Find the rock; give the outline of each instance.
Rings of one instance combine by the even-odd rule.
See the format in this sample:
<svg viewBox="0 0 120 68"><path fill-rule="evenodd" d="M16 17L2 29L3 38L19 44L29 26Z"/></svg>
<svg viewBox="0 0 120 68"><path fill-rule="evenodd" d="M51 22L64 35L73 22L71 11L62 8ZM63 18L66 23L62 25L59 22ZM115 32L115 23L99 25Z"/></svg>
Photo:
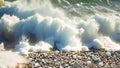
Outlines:
<svg viewBox="0 0 120 68"><path fill-rule="evenodd" d="M98 57L94 56L92 56L92 59L95 61L99 60L98 59Z"/></svg>
<svg viewBox="0 0 120 68"><path fill-rule="evenodd" d="M35 67L39 67L40 66L39 63L35 63Z"/></svg>
<svg viewBox="0 0 120 68"><path fill-rule="evenodd" d="M42 62L45 62L45 59L41 59Z"/></svg>
<svg viewBox="0 0 120 68"><path fill-rule="evenodd" d="M92 63L91 61L87 61L87 63L88 65Z"/></svg>
<svg viewBox="0 0 120 68"><path fill-rule="evenodd" d="M120 52L115 52L115 55L118 57L120 57Z"/></svg>
<svg viewBox="0 0 120 68"><path fill-rule="evenodd" d="M60 65L60 67L58 68L64 68L64 67Z"/></svg>
<svg viewBox="0 0 120 68"><path fill-rule="evenodd" d="M89 50L87 46L84 46L80 49L83 51L89 51Z"/></svg>
<svg viewBox="0 0 120 68"><path fill-rule="evenodd" d="M75 55L72 56L74 60L75 59L78 57Z"/></svg>
<svg viewBox="0 0 120 68"><path fill-rule="evenodd" d="M100 67L102 67L104 65L103 62L99 62L98 65Z"/></svg>
<svg viewBox="0 0 120 68"><path fill-rule="evenodd" d="M61 64L58 60L56 63L55 61L55 66L57 66Z"/></svg>
<svg viewBox="0 0 120 68"><path fill-rule="evenodd" d="M92 59L89 57L86 59L90 61Z"/></svg>
<svg viewBox="0 0 120 68"><path fill-rule="evenodd" d="M65 49L64 48L61 52L63 53L67 53L69 51Z"/></svg>
<svg viewBox="0 0 120 68"><path fill-rule="evenodd" d="M68 64L63 65L66 67L67 67L70 65Z"/></svg>
<svg viewBox="0 0 120 68"><path fill-rule="evenodd" d="M57 55L59 54L59 53L58 49L57 51L54 52L56 56Z"/></svg>
<svg viewBox="0 0 120 68"><path fill-rule="evenodd" d="M120 62L116 64L118 65L118 68L120 68Z"/></svg>
<svg viewBox="0 0 120 68"><path fill-rule="evenodd" d="M66 67L69 68L73 68L70 66Z"/></svg>
<svg viewBox="0 0 120 68"><path fill-rule="evenodd" d="M106 52L105 54L108 58L109 56L110 58L111 54L110 52Z"/></svg>
<svg viewBox="0 0 120 68"><path fill-rule="evenodd" d="M92 68L101 68L114 67L119 65L120 58L116 56L120 53L118 52L102 51L100 50L99 52L99 50L95 52L94 51L80 52L81 51L77 52L73 51L64 53L61 51L53 51L49 52L33 53L34 54L30 55L30 59L28 60L32 60L32 57L34 60L34 58L38 61L35 62L35 60L29 62L32 62L30 63L34 62L33 65L34 67L35 65L36 62L42 67L46 67L57 68L82 68L80 67L84 68L88 68L90 66ZM39 54L39 55L37 58L36 56ZM46 54L46 58L45 56Z"/></svg>
<svg viewBox="0 0 120 68"><path fill-rule="evenodd" d="M82 56L81 56L76 57L80 60L81 58L82 60Z"/></svg>
<svg viewBox="0 0 120 68"><path fill-rule="evenodd" d="M47 53L43 53L43 56L46 57L47 57Z"/></svg>
<svg viewBox="0 0 120 68"><path fill-rule="evenodd" d="M108 68L109 66L109 64L107 62L105 65L105 68Z"/></svg>
<svg viewBox="0 0 120 68"><path fill-rule="evenodd" d="M32 58L28 58L30 59L28 60L32 62L34 60Z"/></svg>
<svg viewBox="0 0 120 68"><path fill-rule="evenodd" d="M99 56L98 59L99 63L101 60Z"/></svg>

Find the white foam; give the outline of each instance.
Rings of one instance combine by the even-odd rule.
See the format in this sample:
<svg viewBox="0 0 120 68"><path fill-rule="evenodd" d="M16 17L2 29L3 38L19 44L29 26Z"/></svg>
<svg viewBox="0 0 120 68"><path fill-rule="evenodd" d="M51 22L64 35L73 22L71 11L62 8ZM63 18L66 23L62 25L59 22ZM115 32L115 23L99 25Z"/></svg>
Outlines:
<svg viewBox="0 0 120 68"><path fill-rule="evenodd" d="M95 47L97 46L97 48L103 48L107 50L110 50L115 51L120 50L120 45L116 43L112 40L110 39L112 38L108 37L104 36L106 37L101 37L97 39L96 39L93 41L97 43L97 45Z"/></svg>
<svg viewBox="0 0 120 68"><path fill-rule="evenodd" d="M50 51L50 47L51 49L52 47L53 46L48 43L43 41L39 41L37 44L33 45L29 44L28 39L23 36L23 37L22 41L18 44L16 45L14 50L16 51L14 52L17 52L22 55L27 55L32 51L36 52L41 51Z"/></svg>
<svg viewBox="0 0 120 68"><path fill-rule="evenodd" d="M2 17L0 22L4 30L5 28L9 31L12 31L12 27L19 21L19 18L13 15L13 16L8 15L4 14Z"/></svg>
<svg viewBox="0 0 120 68"><path fill-rule="evenodd" d="M49 0L45 1L39 0L34 0L36 1L31 0L27 1L28 0L17 0L8 6L2 7L0 10L1 10L0 27L0 37L2 37L2 32L5 32L5 30L8 30L5 34L9 36L9 31L12 33L15 39L15 48L14 50L19 52L22 54L28 54L30 50L36 51L39 50L45 50L49 51L49 48L53 47L59 50L83 50L89 50L89 48L93 47L97 49L102 48L104 48L108 50L120 50L120 46L119 42L120 36L119 37L120 31L120 19L119 14L108 13L107 12L105 17L105 15L101 13L101 16L100 14L96 14L92 16L90 16L88 15L86 19L73 17L74 18L69 18L62 9L57 8L53 7ZM33 36L36 41L38 42L33 45L29 43L29 40L33 39ZM20 40L23 35L28 39L22 40ZM10 11L8 12L7 10L9 9ZM28 37L31 36L32 34L32 37Z"/></svg>
<svg viewBox="0 0 120 68"><path fill-rule="evenodd" d="M24 58L17 54L13 52L7 51L0 51L0 68L16 68L14 67L18 64L16 63L24 63L28 61L24 59Z"/></svg>
<svg viewBox="0 0 120 68"><path fill-rule="evenodd" d="M0 51L6 50L4 48L4 43L1 43L0 46Z"/></svg>

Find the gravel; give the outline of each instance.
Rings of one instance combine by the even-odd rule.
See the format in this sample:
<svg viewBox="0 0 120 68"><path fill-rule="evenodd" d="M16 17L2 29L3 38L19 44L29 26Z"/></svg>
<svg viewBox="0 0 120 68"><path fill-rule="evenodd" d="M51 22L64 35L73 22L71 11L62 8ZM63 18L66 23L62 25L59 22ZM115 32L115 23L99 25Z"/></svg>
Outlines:
<svg viewBox="0 0 120 68"><path fill-rule="evenodd" d="M41 52L31 52L28 57L25 57L31 61L27 64L26 63L26 67L31 68L120 68L120 57L118 56L119 52L106 51L102 49L95 51L75 51L63 52L57 51L43 52L45 51Z"/></svg>

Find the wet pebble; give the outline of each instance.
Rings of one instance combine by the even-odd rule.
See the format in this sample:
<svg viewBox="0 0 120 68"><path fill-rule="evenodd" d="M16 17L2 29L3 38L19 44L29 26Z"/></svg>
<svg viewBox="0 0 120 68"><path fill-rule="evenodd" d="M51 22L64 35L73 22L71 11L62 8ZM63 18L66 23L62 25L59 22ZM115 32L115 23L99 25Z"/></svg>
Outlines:
<svg viewBox="0 0 120 68"><path fill-rule="evenodd" d="M115 52L115 55L118 57L120 57L120 52Z"/></svg>
<svg viewBox="0 0 120 68"><path fill-rule="evenodd" d="M92 56L92 60L96 62L99 62L99 58L96 56Z"/></svg>
<svg viewBox="0 0 120 68"><path fill-rule="evenodd" d="M110 58L111 54L110 52L106 52L105 54L108 58L109 56Z"/></svg>

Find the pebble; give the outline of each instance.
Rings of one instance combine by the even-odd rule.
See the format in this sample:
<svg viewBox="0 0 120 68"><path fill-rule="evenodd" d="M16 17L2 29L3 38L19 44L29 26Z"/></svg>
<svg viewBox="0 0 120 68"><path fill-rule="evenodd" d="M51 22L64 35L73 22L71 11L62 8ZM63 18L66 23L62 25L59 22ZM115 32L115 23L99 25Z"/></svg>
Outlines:
<svg viewBox="0 0 120 68"><path fill-rule="evenodd" d="M109 52L107 52L105 53L107 57L110 57L111 55L111 53Z"/></svg>
<svg viewBox="0 0 120 68"><path fill-rule="evenodd" d="M63 65L66 67L67 67L70 65L68 64Z"/></svg>
<svg viewBox="0 0 120 68"><path fill-rule="evenodd" d="M75 5L79 7L81 5L78 3Z"/></svg>
<svg viewBox="0 0 120 68"><path fill-rule="evenodd" d="M39 63L35 63L35 67L39 67L40 66Z"/></svg>
<svg viewBox="0 0 120 68"><path fill-rule="evenodd" d="M116 52L115 51L115 55L118 57L120 57L120 53Z"/></svg>
<svg viewBox="0 0 120 68"><path fill-rule="evenodd" d="M89 57L86 59L90 61L92 59Z"/></svg>
<svg viewBox="0 0 120 68"><path fill-rule="evenodd" d="M75 55L72 56L74 60L75 59L78 57Z"/></svg>
<svg viewBox="0 0 120 68"><path fill-rule="evenodd" d="M29 67L30 66L30 64L35 67L40 66L39 68L42 67L46 67L50 68L48 67L55 68L80 68L78 67L87 68L100 68L111 67L109 66L114 67L119 66L120 58L119 56L117 56L115 55L120 53L118 52L114 53L116 52L107 51L107 52L103 50L99 51L94 51L80 52L81 51L77 52L72 51L70 52L53 51L47 52L34 53L36 52L31 53L29 57L27 57L30 61ZM32 68L30 67L27 68Z"/></svg>
<svg viewBox="0 0 120 68"><path fill-rule="evenodd" d="M103 62L99 62L98 65L100 67L102 67L104 65Z"/></svg>
<svg viewBox="0 0 120 68"><path fill-rule="evenodd" d="M34 58L29 58L29 62L30 60L32 63L33 59Z"/></svg>
<svg viewBox="0 0 120 68"><path fill-rule="evenodd" d="M43 53L44 57L47 57L47 53Z"/></svg>
<svg viewBox="0 0 120 68"><path fill-rule="evenodd" d="M58 67L61 68L65 68L62 66Z"/></svg>
<svg viewBox="0 0 120 68"><path fill-rule="evenodd" d="M57 55L59 54L59 51L56 51L54 52L56 56Z"/></svg>
<svg viewBox="0 0 120 68"><path fill-rule="evenodd" d="M96 63L98 61L99 63L99 60L97 56L92 56L92 58Z"/></svg>
<svg viewBox="0 0 120 68"><path fill-rule="evenodd" d="M56 66L61 64L60 63L58 60L56 63L55 61L55 64Z"/></svg>
<svg viewBox="0 0 120 68"><path fill-rule="evenodd" d="M93 64L92 63L91 61L87 61L88 66L89 64Z"/></svg>
<svg viewBox="0 0 120 68"><path fill-rule="evenodd" d="M106 62L105 67L108 68L109 66L108 62L107 64Z"/></svg>
<svg viewBox="0 0 120 68"><path fill-rule="evenodd" d="M45 60L43 59L40 60L43 62L45 62Z"/></svg>
<svg viewBox="0 0 120 68"><path fill-rule="evenodd" d="M69 51L64 49L60 52L65 53L67 53Z"/></svg>
<svg viewBox="0 0 120 68"><path fill-rule="evenodd" d="M81 56L76 57L80 60L81 58L82 60L82 56Z"/></svg>
<svg viewBox="0 0 120 68"><path fill-rule="evenodd" d="M69 68L73 68L70 66L66 67Z"/></svg>

